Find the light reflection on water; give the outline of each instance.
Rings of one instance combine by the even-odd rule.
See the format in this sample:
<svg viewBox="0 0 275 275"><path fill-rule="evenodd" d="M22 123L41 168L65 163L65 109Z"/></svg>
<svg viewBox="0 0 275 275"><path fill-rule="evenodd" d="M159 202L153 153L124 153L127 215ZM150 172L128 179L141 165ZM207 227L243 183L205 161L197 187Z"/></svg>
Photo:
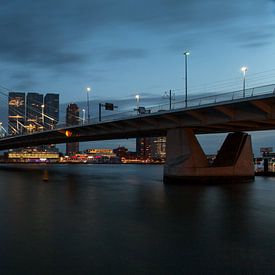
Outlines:
<svg viewBox="0 0 275 275"><path fill-rule="evenodd" d="M1 274L91 274L95 273L138 274L168 274L197 273L236 274L240 273L259 274L271 274L275 270L273 255L275 244L274 234L275 228L275 178L265 178L257 177L254 183L244 184L208 186L178 186L162 185L162 166L136 165L67 165L37 166L28 165L18 166L0 166L0 251L1 261L0 270ZM42 180L46 168L48 172L48 181Z"/></svg>

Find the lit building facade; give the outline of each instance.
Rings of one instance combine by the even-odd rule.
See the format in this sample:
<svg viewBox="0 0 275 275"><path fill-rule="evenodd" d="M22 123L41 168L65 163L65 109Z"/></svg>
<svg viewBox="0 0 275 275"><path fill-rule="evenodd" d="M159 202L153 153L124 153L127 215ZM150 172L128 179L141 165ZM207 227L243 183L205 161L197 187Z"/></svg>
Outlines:
<svg viewBox="0 0 275 275"><path fill-rule="evenodd" d="M166 159L166 137L142 137L136 139L136 149L137 157L141 159L162 160Z"/></svg>
<svg viewBox="0 0 275 275"><path fill-rule="evenodd" d="M137 157L143 159L150 159L151 157L151 137L140 137L136 138L136 149Z"/></svg>
<svg viewBox="0 0 275 275"><path fill-rule="evenodd" d="M59 152L57 151L50 151L40 150L36 148L26 148L28 149L17 150L8 152L8 160L11 162L58 162L59 160Z"/></svg>
<svg viewBox="0 0 275 275"><path fill-rule="evenodd" d="M25 122L26 126L26 129L30 132L41 130L42 130L43 126L42 111L43 99L43 95L38 93L34 93L30 92L32 93L27 93L26 100L26 118Z"/></svg>
<svg viewBox="0 0 275 275"><path fill-rule="evenodd" d="M164 160L166 157L166 137L154 137L156 138L151 138L151 155L153 159Z"/></svg>
<svg viewBox="0 0 275 275"><path fill-rule="evenodd" d="M72 103L68 105L66 111L66 124L67 126L71 126L80 124L79 111L77 104L73 103ZM72 142L70 143L66 143L66 155L73 155L79 152L79 143L77 142Z"/></svg>
<svg viewBox="0 0 275 275"><path fill-rule="evenodd" d="M8 121L9 125L8 129L8 133L14 135L22 133L24 131L25 117L25 106L26 108L25 101L25 93L19 92L11 92L9 93L8 104Z"/></svg>
<svg viewBox="0 0 275 275"><path fill-rule="evenodd" d="M59 120L59 94L51 93L49 93L45 95L44 100L44 115L45 113L44 120L44 125L46 129L54 129Z"/></svg>

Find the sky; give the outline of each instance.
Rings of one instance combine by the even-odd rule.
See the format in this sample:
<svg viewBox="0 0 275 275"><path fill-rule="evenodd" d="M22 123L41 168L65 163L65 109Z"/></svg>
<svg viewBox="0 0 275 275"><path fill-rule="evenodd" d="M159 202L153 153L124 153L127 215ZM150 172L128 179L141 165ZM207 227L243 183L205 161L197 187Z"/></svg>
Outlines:
<svg viewBox="0 0 275 275"><path fill-rule="evenodd" d="M232 0L228 1L214 0L94 0L49 0L45 1L35 0L2 0L0 12L0 33L1 37L0 50L0 84L13 91L58 92L62 103L86 101L86 86L92 87L91 100L111 99L122 100L134 98L135 94L139 93L142 99L161 96L171 88L178 99L184 95L184 51L190 51L188 58L188 92L190 96L203 95L210 92L218 93L242 89L242 75L240 68L244 65L248 67L246 82L248 87L275 83L275 0Z"/></svg>
<svg viewBox="0 0 275 275"><path fill-rule="evenodd" d="M192 53L188 58L188 83L190 94L202 93L215 85L214 92L222 92L226 82L231 81L226 89L241 89L241 77L240 66L248 65L247 86L259 85L275 81L270 75L275 68L275 31L275 0L233 0L229 1L211 0L124 0L50 0L44 1L20 0L8 1L2 0L0 14L1 34L0 53L0 84L14 90L23 91L58 92L62 103L85 100L85 87L92 86L92 99L105 98L130 98L137 93L144 97L160 95L171 88L179 97L184 91L184 51L188 50ZM261 81L255 79L258 73L263 73Z"/></svg>

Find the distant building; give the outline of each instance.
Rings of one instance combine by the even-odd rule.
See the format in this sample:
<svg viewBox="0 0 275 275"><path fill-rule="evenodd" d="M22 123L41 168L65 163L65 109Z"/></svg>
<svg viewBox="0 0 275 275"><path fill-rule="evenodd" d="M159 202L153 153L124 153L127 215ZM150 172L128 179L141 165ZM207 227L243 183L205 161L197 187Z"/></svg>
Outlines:
<svg viewBox="0 0 275 275"><path fill-rule="evenodd" d="M166 137L142 137L136 139L136 149L137 157L141 159L147 159L164 160L166 156Z"/></svg>
<svg viewBox="0 0 275 275"><path fill-rule="evenodd" d="M151 157L151 137L140 137L136 138L136 149L137 157L143 159L150 159Z"/></svg>
<svg viewBox="0 0 275 275"><path fill-rule="evenodd" d="M26 113L25 124L27 128L28 132L38 131L43 129L43 123L42 112L43 98L43 94L36 93L30 92L32 93L27 93L26 100Z"/></svg>
<svg viewBox="0 0 275 275"><path fill-rule="evenodd" d="M154 137L156 138L151 138L151 157L154 159L164 160L166 157L166 137Z"/></svg>
<svg viewBox="0 0 275 275"><path fill-rule="evenodd" d="M9 93L8 104L8 121L9 125L8 129L8 133L14 135L22 133L24 131L25 117L25 93L17 92L11 92Z"/></svg>
<svg viewBox="0 0 275 275"><path fill-rule="evenodd" d="M59 120L59 94L51 93L49 93L45 95L44 100L44 115L45 113L44 120L44 125L46 129L54 129Z"/></svg>
<svg viewBox="0 0 275 275"><path fill-rule="evenodd" d="M72 103L68 105L66 111L66 124L67 126L71 126L80 124L79 109L77 105L78 104ZM79 152L79 142L73 142L69 143L66 143L66 155L73 155Z"/></svg>
<svg viewBox="0 0 275 275"><path fill-rule="evenodd" d="M36 148L26 148L22 149L12 150L7 153L7 161L12 162L33 162L37 163L44 162L58 162L59 160L59 153L57 149L51 151L47 150L43 150Z"/></svg>
<svg viewBox="0 0 275 275"><path fill-rule="evenodd" d="M120 158L127 158L128 153L128 149L127 148L122 146L122 148L120 145L119 147L113 150L114 154Z"/></svg>
<svg viewBox="0 0 275 275"><path fill-rule="evenodd" d="M88 149L85 151L87 154L91 154L97 156L97 155L104 156L115 156L115 155L112 149Z"/></svg>

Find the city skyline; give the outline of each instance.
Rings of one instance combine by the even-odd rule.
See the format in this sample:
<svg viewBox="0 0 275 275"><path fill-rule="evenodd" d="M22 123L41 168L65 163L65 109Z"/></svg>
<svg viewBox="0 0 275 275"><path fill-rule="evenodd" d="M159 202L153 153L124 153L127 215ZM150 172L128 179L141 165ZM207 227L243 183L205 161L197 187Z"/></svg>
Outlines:
<svg viewBox="0 0 275 275"><path fill-rule="evenodd" d="M41 3L28 0L23 2L17 1L3 4L1 19L5 27L1 31L3 42L0 47L1 64L0 68L2 72L0 80L1 84L15 91L43 91L60 93L63 103L85 100L85 88L89 85L92 89L91 99L108 98L112 97L119 99L131 98L138 92L144 97L150 97L162 94L170 89L176 90L178 95L184 96L184 51L190 51L188 70L189 90L191 95L214 91L242 89L242 73L239 69L244 65L248 67L247 78L247 85L251 87L260 84L275 82L273 75L274 45L275 5L274 1L247 0L240 2L235 0L224 3L215 0L205 1L139 1L135 3L123 1L65 1Z"/></svg>

